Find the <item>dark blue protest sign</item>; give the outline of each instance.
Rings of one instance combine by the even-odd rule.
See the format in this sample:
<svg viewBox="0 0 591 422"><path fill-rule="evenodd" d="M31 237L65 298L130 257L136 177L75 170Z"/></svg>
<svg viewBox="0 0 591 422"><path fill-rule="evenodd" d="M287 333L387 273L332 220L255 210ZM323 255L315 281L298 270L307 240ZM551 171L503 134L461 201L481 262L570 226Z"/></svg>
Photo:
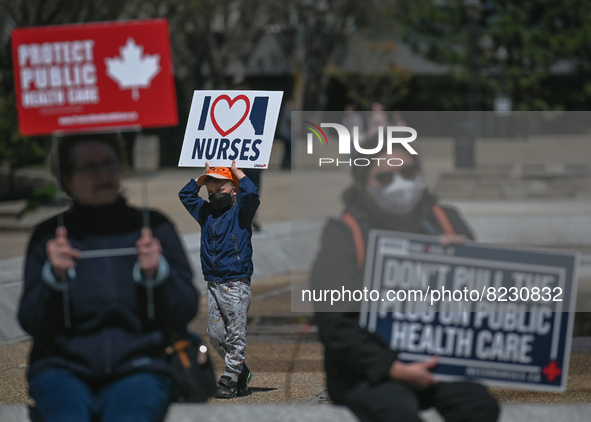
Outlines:
<svg viewBox="0 0 591 422"><path fill-rule="evenodd" d="M379 334L396 350L400 352L399 358L404 361L424 360L434 355L439 356L439 364L435 371L439 378L445 380L475 378L485 383L519 388L558 392L566 389L576 299L578 255L574 253L527 249L514 249L468 242L462 245L443 247L436 237L384 231L372 231L369 237L364 286L372 300L363 301L360 325Z"/></svg>

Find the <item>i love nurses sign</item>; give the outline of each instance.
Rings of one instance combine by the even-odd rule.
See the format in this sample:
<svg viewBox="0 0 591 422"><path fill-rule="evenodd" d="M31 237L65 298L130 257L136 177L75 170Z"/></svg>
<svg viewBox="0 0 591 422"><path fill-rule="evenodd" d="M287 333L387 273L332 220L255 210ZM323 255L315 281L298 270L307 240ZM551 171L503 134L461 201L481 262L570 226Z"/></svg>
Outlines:
<svg viewBox="0 0 591 422"><path fill-rule="evenodd" d="M268 91L195 91L193 97L179 162L179 167L204 167L206 162L213 166L230 166L234 159L240 168L267 168L269 160L281 104L282 92Z"/></svg>
<svg viewBox="0 0 591 422"><path fill-rule="evenodd" d="M139 126L144 127L174 126L178 121L167 20L162 19L114 22L27 28L17 28L12 31L12 49L20 131L22 135L43 135L60 131L69 132L93 130L104 128Z"/></svg>

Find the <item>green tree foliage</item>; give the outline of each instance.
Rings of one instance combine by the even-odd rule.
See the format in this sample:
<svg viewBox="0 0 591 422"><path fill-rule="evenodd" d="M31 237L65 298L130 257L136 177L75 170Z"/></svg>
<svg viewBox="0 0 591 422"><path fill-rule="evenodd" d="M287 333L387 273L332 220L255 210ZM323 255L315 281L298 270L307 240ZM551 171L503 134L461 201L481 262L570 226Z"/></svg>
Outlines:
<svg viewBox="0 0 591 422"><path fill-rule="evenodd" d="M590 104L591 83L585 77L591 64L591 3L585 0L567 0L559 2L548 0L513 1L509 0L416 0L400 2L404 25L404 39L417 51L434 61L456 65L452 75L455 79L469 83L475 73L480 108L491 109L494 96L506 93L512 98L514 110L527 110L587 109Z"/></svg>
<svg viewBox="0 0 591 422"><path fill-rule="evenodd" d="M151 129L168 142L169 150L175 150L175 142L180 143L193 89L227 89L245 86L247 63L262 36L272 33L280 43L293 69L294 85L292 94L300 108L321 109L326 102L325 93L328 80L325 70L338 46L357 25L371 25L381 14L373 12L383 1L371 0L363 2L348 0L300 0L289 2L281 2L273 0L116 0L0 0L0 34L5 34L1 47L7 58L10 51L8 34L11 28L127 19L168 18L170 28L180 120L178 128ZM18 136L10 60L1 60L0 67L3 83L0 100L8 112L3 114L3 131L0 140L0 151L9 151L15 156L10 161L12 168L19 167L47 152L50 142L45 138L29 138L25 141Z"/></svg>
<svg viewBox="0 0 591 422"><path fill-rule="evenodd" d="M12 182L15 170L27 165L41 162L47 155L51 147L51 140L47 137L23 137L19 134L11 55L9 31L16 27L42 26L60 24L111 19L117 18L122 8L123 2L112 0L82 2L67 0L5 0L0 3L0 154L1 164L8 165L9 171L9 197L19 196L23 193L14 191Z"/></svg>
<svg viewBox="0 0 591 422"><path fill-rule="evenodd" d="M0 63L7 64L0 67L0 157L2 157L3 164L7 165L12 169L35 161L44 156L47 150L42 140L38 139L29 139L23 138L18 134L17 121L17 115L13 76L11 67L10 52L8 48L3 48L0 52Z"/></svg>

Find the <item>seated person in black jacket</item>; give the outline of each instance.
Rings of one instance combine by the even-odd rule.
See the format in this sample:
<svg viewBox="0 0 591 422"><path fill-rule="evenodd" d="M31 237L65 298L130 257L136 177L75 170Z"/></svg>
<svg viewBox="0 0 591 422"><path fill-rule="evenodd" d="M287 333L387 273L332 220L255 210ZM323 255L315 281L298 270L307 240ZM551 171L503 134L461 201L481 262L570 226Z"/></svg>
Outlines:
<svg viewBox="0 0 591 422"><path fill-rule="evenodd" d="M335 403L347 406L363 421L420 421L418 414L421 409L435 407L447 421L467 421L484 422L497 420L499 409L495 400L482 385L470 382L438 383L431 371L438 363L436 356L426 361L408 364L397 360L397 355L380 336L359 326L359 305L351 307L347 304L330 312L320 312L327 309L317 309L316 316L320 337L325 347L325 365L328 394ZM384 151L373 156L386 159L397 157L404 162L399 166L388 166L385 160L372 160L371 166L353 166L354 185L344 193L345 211L341 220L330 219L324 230L321 249L312 268L310 285L313 289L342 288L353 290L363 285L363 264L368 235L371 228L442 236L442 244L462 243L466 238L473 238L472 232L455 209L438 205L436 198L425 189L416 155L412 155L400 146L389 155Z"/></svg>
<svg viewBox="0 0 591 422"><path fill-rule="evenodd" d="M60 218L54 217L40 224L31 237L25 263L24 288L19 311L19 321L33 339L28 372L29 390L43 421L162 421L169 403L172 381L165 351L168 330L182 331L197 312L198 294L192 283L192 272L179 238L171 222L157 211L149 211L150 229L144 226L142 211L128 206L120 194L122 159L117 140L109 134L65 137L60 147L61 177L64 189L73 200L73 206Z"/></svg>

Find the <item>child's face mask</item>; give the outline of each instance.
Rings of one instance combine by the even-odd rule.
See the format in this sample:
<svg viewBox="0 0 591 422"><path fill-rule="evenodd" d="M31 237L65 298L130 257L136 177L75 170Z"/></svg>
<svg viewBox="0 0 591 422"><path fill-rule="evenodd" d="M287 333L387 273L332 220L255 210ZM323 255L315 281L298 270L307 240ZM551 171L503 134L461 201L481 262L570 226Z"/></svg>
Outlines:
<svg viewBox="0 0 591 422"><path fill-rule="evenodd" d="M209 195L209 200L212 206L216 210L223 210L233 205L233 198L231 193L225 193L217 192Z"/></svg>

